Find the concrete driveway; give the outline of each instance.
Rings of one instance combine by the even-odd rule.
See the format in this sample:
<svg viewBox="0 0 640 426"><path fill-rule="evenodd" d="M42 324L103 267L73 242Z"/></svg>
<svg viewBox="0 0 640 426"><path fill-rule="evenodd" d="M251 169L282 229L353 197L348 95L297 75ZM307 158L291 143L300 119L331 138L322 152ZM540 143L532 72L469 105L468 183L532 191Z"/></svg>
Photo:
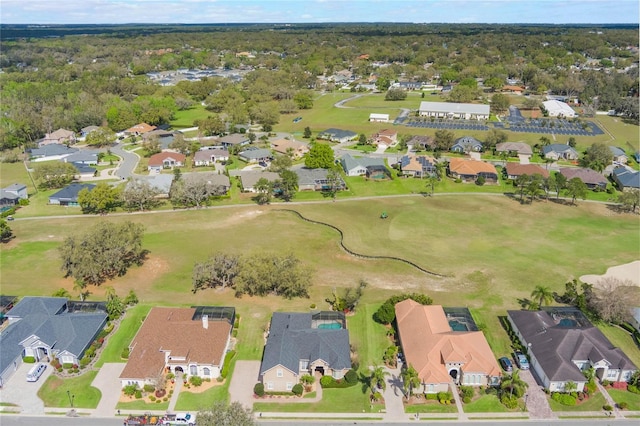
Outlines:
<svg viewBox="0 0 640 426"><path fill-rule="evenodd" d="M254 401L253 394L253 389L259 378L260 361L236 361L234 370L229 387L230 401L237 401L247 408L252 409Z"/></svg>
<svg viewBox="0 0 640 426"><path fill-rule="evenodd" d="M93 381L91 385L101 390L101 398L94 414L99 417L109 417L115 415L116 411L116 407L121 393L121 384L119 377L126 364L124 363L105 363L100 369Z"/></svg>
<svg viewBox="0 0 640 426"><path fill-rule="evenodd" d="M43 401L37 395L39 389L53 372L53 368L49 364L37 382L27 382L26 379L27 372L36 364L30 364L22 363L18 366L17 370L7 382L5 386L0 391L0 402L7 403L12 403L20 406L20 414L26 414L43 415L45 412Z"/></svg>
<svg viewBox="0 0 640 426"><path fill-rule="evenodd" d="M520 370L520 378L528 384L526 392L527 395L525 399L526 403L526 407L529 412L531 419L553 419L557 418L553 413L548 402L547 397L542 387L537 382L532 370Z"/></svg>

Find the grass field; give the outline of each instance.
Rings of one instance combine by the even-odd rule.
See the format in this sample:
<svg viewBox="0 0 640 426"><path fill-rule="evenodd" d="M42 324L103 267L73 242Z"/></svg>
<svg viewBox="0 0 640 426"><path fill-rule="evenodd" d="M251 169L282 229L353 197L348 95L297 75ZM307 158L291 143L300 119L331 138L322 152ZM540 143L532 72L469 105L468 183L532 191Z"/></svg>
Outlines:
<svg viewBox="0 0 640 426"><path fill-rule="evenodd" d="M128 347L138 330L142 322L152 307L149 305L137 305L128 309L117 330L109 337L107 345L101 354L100 358L96 364L97 369L105 363L126 362L121 356L124 349Z"/></svg>
<svg viewBox="0 0 640 426"><path fill-rule="evenodd" d="M598 327L609 340L616 346L620 348L623 352L629 356L632 362L636 365L640 365L640 352L628 332L618 327L605 324L598 324Z"/></svg>
<svg viewBox="0 0 640 426"><path fill-rule="evenodd" d="M417 404L405 405L405 413L457 413L457 408L455 404L446 405L440 403L436 401L431 401L421 404Z"/></svg>
<svg viewBox="0 0 640 426"><path fill-rule="evenodd" d="M631 411L640 411L640 395L629 392L624 390L616 389L608 389L607 391L616 403L626 402L628 405L627 409Z"/></svg>
<svg viewBox="0 0 640 426"><path fill-rule="evenodd" d="M195 126L194 121L204 119L213 114L208 111L200 104L196 104L191 108L187 110L183 110L175 112L175 117L169 124L175 129L189 128Z"/></svg>
<svg viewBox="0 0 640 426"><path fill-rule="evenodd" d="M90 386L98 372L96 371L90 371L80 376L73 378L62 379L54 375L49 376L38 392L38 396L43 400L45 407L70 407L68 390L71 395L76 395L73 399L74 407L79 408L96 408L101 397L101 392L97 388Z"/></svg>
<svg viewBox="0 0 640 426"><path fill-rule="evenodd" d="M519 408L514 410L510 410L505 407L500 401L496 395L482 395L482 396L467 404L463 404L463 409L465 413L504 412L512 412L522 410Z"/></svg>
<svg viewBox="0 0 640 426"><path fill-rule="evenodd" d="M358 385L349 388L339 389L323 389L323 400L316 403L278 403L258 402L254 403L254 412L300 412L313 413L328 412L347 413L378 412L371 405L368 397L368 393L363 392L362 386Z"/></svg>

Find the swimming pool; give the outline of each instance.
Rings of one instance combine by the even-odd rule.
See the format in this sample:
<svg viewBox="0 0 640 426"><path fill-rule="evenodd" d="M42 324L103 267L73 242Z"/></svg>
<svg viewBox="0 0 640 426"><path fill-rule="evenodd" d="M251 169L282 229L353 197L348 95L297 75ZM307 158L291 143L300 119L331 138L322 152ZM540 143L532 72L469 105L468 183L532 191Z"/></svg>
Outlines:
<svg viewBox="0 0 640 426"><path fill-rule="evenodd" d="M319 329L341 329L342 327L340 323L334 322L332 323L326 323L320 324L316 327Z"/></svg>
<svg viewBox="0 0 640 426"><path fill-rule="evenodd" d="M469 330L466 324L456 320L450 320L449 323L450 326L453 331L469 331Z"/></svg>

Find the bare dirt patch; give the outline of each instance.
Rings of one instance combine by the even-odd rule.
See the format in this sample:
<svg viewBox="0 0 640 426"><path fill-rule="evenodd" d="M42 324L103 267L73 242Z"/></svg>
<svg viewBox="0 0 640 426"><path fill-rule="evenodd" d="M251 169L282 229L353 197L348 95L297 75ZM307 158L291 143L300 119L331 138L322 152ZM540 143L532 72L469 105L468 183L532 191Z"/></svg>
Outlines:
<svg viewBox="0 0 640 426"><path fill-rule="evenodd" d="M593 274L580 276L580 281L597 286L601 280L611 277L619 280L622 282L630 282L635 286L640 286L640 260L608 268L605 274L601 275L597 275Z"/></svg>

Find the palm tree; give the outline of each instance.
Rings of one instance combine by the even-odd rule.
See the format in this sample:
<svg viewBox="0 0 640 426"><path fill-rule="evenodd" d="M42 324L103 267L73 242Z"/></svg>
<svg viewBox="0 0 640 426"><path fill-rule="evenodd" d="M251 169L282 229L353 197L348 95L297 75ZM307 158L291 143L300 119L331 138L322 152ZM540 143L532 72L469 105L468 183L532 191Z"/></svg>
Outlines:
<svg viewBox="0 0 640 426"><path fill-rule="evenodd" d="M544 305L542 304L548 305L554 300L553 293L547 286L537 285L531 294L531 297L538 300L540 309Z"/></svg>
<svg viewBox="0 0 640 426"><path fill-rule="evenodd" d="M386 382L385 378L391 373L385 370L383 366L375 366L371 373L370 377L370 381L372 392L376 387L384 391L386 388Z"/></svg>
<svg viewBox="0 0 640 426"><path fill-rule="evenodd" d="M439 183L439 179L435 176L433 175L429 175L426 180L426 185L428 192L428 196L432 196L435 190L435 186Z"/></svg>
<svg viewBox="0 0 640 426"><path fill-rule="evenodd" d="M421 382L417 372L414 367L410 365L401 372L401 376L403 383L404 388L408 399L411 397L414 389L420 386Z"/></svg>
<svg viewBox="0 0 640 426"><path fill-rule="evenodd" d="M519 370L515 370L511 375L507 375L503 377L502 381L500 386L503 391L509 390L510 395L515 394L519 399L524 393L524 389L528 388L528 384L519 377Z"/></svg>

